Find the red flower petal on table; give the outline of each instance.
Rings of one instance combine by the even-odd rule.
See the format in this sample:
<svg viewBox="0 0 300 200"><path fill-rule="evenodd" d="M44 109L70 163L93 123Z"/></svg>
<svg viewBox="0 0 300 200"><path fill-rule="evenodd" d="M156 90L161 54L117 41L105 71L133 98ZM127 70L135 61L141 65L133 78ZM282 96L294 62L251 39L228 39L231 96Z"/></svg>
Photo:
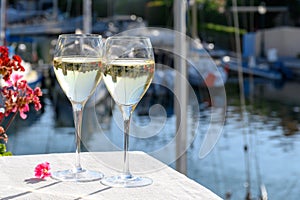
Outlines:
<svg viewBox="0 0 300 200"><path fill-rule="evenodd" d="M50 168L50 164L47 162L43 163L41 163L36 166L35 169L35 177L42 179L46 178L47 177L51 176Z"/></svg>

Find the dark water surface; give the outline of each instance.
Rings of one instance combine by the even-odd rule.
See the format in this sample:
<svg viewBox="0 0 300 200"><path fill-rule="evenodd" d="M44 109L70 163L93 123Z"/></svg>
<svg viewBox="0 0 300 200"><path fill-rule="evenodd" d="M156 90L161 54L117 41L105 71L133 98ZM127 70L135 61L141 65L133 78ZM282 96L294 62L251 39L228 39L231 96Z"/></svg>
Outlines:
<svg viewBox="0 0 300 200"><path fill-rule="evenodd" d="M241 114L238 83L230 79L226 84L227 106L226 120L220 139L212 151L203 159L199 158L200 149L210 118L211 108L203 102L199 102L201 111L194 110L194 105L188 105L188 116L189 136L193 136L194 140L187 151L188 163L187 175L219 195L223 198L234 199L245 199L248 190L253 199L258 199L261 184L265 186L269 199L275 200L290 199L298 199L300 195L300 169L300 86L300 82L288 82L281 84L255 79L253 84L245 80L246 110L243 121ZM38 114L32 113L26 121L17 120L15 124L10 128L8 149L16 155L61 152L75 152L74 134L71 111L69 103L61 100L59 106L60 114L57 118L51 94L51 89L44 89L44 111ZM153 103L151 117L139 107L133 117L132 134L130 141L130 149L144 151L155 156L174 168L174 146L167 147L175 136L175 124L176 120L172 110L172 101L165 101L170 97L164 97ZM84 116L85 120L83 124L83 145L86 151L104 151L121 150L123 142L122 125L118 111L112 105L111 99L107 98L94 106L93 101L88 105ZM161 149L165 149L159 155L155 153ZM147 100L141 104L147 106Z"/></svg>

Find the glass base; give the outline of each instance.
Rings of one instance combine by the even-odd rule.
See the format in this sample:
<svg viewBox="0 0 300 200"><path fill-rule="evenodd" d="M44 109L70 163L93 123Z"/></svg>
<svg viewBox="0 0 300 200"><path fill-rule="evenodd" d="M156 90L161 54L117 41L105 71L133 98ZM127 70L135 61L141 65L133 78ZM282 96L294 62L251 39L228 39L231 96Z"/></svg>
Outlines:
<svg viewBox="0 0 300 200"><path fill-rule="evenodd" d="M107 186L116 187L132 188L133 187L141 187L149 185L153 183L152 179L145 177L139 177L130 175L130 176L119 175L117 176L105 177L105 178L101 180L101 183Z"/></svg>
<svg viewBox="0 0 300 200"><path fill-rule="evenodd" d="M54 179L61 181L69 181L82 182L86 182L99 180L103 178L104 176L101 172L85 170L83 169L84 170L76 171L76 172L73 170L65 170L53 172L51 173L51 177Z"/></svg>

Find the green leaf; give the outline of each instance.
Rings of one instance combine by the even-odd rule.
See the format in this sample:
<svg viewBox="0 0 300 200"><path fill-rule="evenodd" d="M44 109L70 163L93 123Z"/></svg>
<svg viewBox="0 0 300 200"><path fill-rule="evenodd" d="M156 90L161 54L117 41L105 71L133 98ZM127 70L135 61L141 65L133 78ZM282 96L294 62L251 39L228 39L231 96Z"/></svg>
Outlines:
<svg viewBox="0 0 300 200"><path fill-rule="evenodd" d="M0 154L4 154L6 151L6 145L2 143L0 143Z"/></svg>
<svg viewBox="0 0 300 200"><path fill-rule="evenodd" d="M3 153L2 156L12 156L13 155L12 152L8 152L10 151Z"/></svg>

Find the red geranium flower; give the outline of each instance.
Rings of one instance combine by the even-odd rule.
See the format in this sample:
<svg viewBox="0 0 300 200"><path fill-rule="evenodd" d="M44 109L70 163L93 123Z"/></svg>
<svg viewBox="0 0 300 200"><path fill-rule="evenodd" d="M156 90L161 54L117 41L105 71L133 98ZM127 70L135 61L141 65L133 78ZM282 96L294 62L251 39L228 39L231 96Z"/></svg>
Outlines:
<svg viewBox="0 0 300 200"><path fill-rule="evenodd" d="M43 163L41 163L36 166L35 169L35 177L41 179L43 179L47 177L51 176L50 168L50 164L47 162Z"/></svg>
<svg viewBox="0 0 300 200"><path fill-rule="evenodd" d="M0 108L5 109L0 111L0 125L5 117L8 117L12 112L13 114L5 129L6 131L10 124L18 112L23 120L27 118L27 112L29 112L29 105L33 104L36 111L40 110L42 106L41 106L39 97L42 96L42 90L38 87L33 89L29 87L27 81L22 79L22 75L13 72L19 71L23 71L25 70L21 63L22 63L22 59L18 55L14 55L11 59L9 56L8 48L4 46L0 46L0 74L6 83L0 87L0 91L2 94L2 104L0 101Z"/></svg>

